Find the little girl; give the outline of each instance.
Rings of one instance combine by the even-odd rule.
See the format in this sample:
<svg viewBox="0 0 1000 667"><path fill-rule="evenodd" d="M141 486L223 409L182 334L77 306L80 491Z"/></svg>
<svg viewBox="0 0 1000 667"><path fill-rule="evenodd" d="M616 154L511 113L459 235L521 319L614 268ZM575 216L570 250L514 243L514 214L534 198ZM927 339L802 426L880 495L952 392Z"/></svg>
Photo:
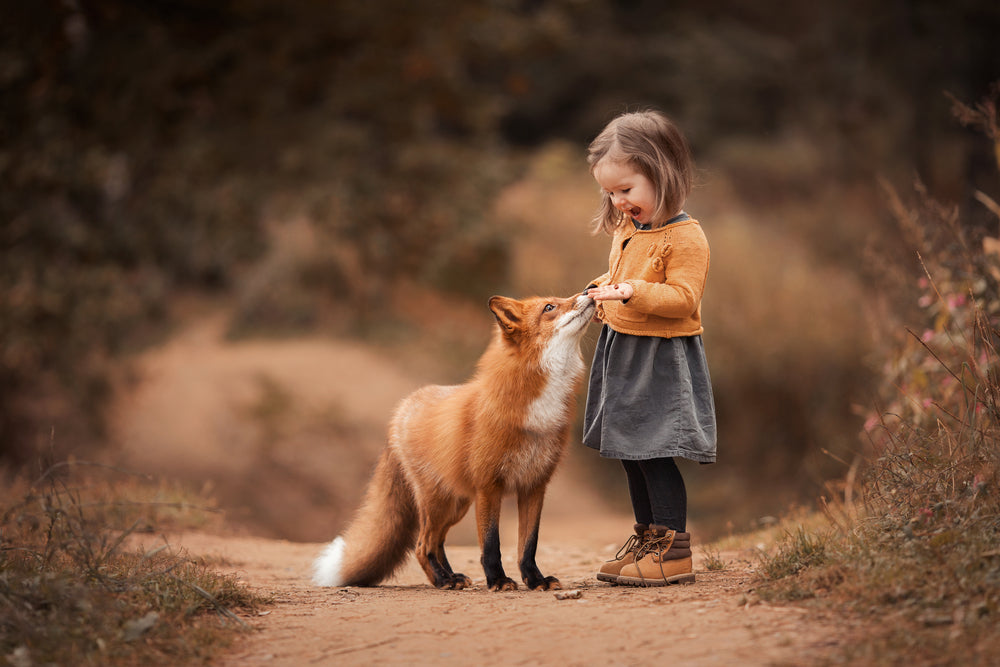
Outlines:
<svg viewBox="0 0 1000 667"><path fill-rule="evenodd" d="M694 582L689 535L686 531L687 497L683 479L674 459L678 456L708 464L716 459L716 427L714 401L702 339L701 302L709 265L709 246L699 223L682 210L692 182L693 164L686 139L669 119L655 111L623 114L612 121L589 146L588 163L602 191L602 205L594 220L596 229L612 236L608 273L594 280L586 292L598 302L597 317L604 323L594 356L585 415L583 444L600 451L601 455L622 460L635 517L634 532L616 556L601 567L597 579L613 583L647 586Z"/></svg>

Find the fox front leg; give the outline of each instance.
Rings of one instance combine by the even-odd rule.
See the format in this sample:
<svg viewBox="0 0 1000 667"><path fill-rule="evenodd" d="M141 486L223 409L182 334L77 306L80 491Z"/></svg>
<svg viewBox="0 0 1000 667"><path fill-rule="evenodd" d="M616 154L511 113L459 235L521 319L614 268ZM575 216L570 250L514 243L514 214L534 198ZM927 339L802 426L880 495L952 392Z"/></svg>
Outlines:
<svg viewBox="0 0 1000 667"><path fill-rule="evenodd" d="M527 587L532 590L558 590L562 588L558 579L552 576L546 577L542 575L536 564L535 557L536 553L541 511L544 494L544 486L518 494L519 526L519 567L522 579Z"/></svg>
<svg viewBox="0 0 1000 667"><path fill-rule="evenodd" d="M477 495L476 510L477 525L481 552L481 562L486 576L487 586L491 591L505 591L517 589L517 584L504 573L501 560L499 528L499 518L502 495L502 489L492 489L486 491L482 491Z"/></svg>

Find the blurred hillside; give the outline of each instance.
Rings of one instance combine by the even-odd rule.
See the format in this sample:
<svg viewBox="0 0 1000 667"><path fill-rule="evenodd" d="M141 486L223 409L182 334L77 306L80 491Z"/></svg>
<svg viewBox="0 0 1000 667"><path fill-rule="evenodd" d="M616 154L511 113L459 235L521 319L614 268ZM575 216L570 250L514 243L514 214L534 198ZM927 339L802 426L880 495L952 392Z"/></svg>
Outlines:
<svg viewBox="0 0 1000 667"><path fill-rule="evenodd" d="M990 221L971 197L976 188L1000 199L989 149L951 119L947 94L974 101L1000 76L1000 10L994 2L815 2L791 7L773 2L660 3L641 0L326 3L314 1L44 0L4 5L0 36L0 441L4 459L20 465L41 452L83 452L106 441L105 409L115 395L131 391L127 360L205 312L223 311L230 339L330 335L374 345L424 382L461 380L483 343L475 318L491 293L570 292L604 270L605 240L586 236L587 218L597 197L581 160L587 141L622 109L654 105L674 116L690 135L703 175L688 209L703 221L713 247L712 279L705 305L706 335L720 415L722 461L710 475L695 470L707 513L740 503L746 516L811 494L852 460L859 425L851 404L868 402L867 373L877 348L866 327L888 265L904 260L877 179L908 187L916 174L936 197L964 207L970 226ZM595 464L619 488L618 470Z"/></svg>

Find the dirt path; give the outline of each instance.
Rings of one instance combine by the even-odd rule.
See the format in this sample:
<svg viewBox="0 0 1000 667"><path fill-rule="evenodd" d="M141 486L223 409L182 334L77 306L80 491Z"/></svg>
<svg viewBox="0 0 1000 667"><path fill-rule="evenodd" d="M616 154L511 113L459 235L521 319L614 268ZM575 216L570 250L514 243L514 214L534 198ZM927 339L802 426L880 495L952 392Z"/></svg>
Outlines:
<svg viewBox="0 0 1000 667"><path fill-rule="evenodd" d="M843 638L833 619L816 617L804 609L747 603L751 566L736 553L721 554L731 565L723 572L702 571L703 554L696 548L695 563L699 581L693 585L643 589L611 586L597 581L593 574L599 560L612 554L617 545L598 544L609 529L621 527L620 518L599 517L571 536L567 523L539 547L538 560L543 572L559 576L566 590L580 590L579 599L558 600L553 592L524 591L493 593L486 590L475 546L451 546L449 556L456 569L472 576L474 587L463 591L440 591L430 587L413 558L390 584L372 588L317 588L309 582L310 563L323 545L192 533L170 538L193 554L216 559L222 569L236 571L248 585L273 597L275 603L261 616L247 619L255 631L241 639L217 664L225 666L261 665L278 666L377 664L438 665L641 665L673 660L689 665L736 665L813 664ZM509 548L505 547L505 569L516 573Z"/></svg>

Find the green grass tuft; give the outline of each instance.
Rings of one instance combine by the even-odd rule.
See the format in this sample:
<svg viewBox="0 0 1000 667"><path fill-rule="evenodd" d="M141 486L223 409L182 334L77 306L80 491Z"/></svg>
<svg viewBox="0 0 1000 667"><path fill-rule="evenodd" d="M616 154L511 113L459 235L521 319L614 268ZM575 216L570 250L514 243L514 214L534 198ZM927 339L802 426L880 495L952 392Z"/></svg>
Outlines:
<svg viewBox="0 0 1000 667"><path fill-rule="evenodd" d="M767 579L774 580L795 575L809 567L822 566L828 561L827 544L829 540L827 536L806 531L803 527L799 527L794 533L786 533L785 537L778 545L776 554L762 558L761 565L762 573Z"/></svg>
<svg viewBox="0 0 1000 667"><path fill-rule="evenodd" d="M720 550L710 547L706 547L702 563L705 569L713 572L726 570L728 566L727 562L721 558Z"/></svg>

